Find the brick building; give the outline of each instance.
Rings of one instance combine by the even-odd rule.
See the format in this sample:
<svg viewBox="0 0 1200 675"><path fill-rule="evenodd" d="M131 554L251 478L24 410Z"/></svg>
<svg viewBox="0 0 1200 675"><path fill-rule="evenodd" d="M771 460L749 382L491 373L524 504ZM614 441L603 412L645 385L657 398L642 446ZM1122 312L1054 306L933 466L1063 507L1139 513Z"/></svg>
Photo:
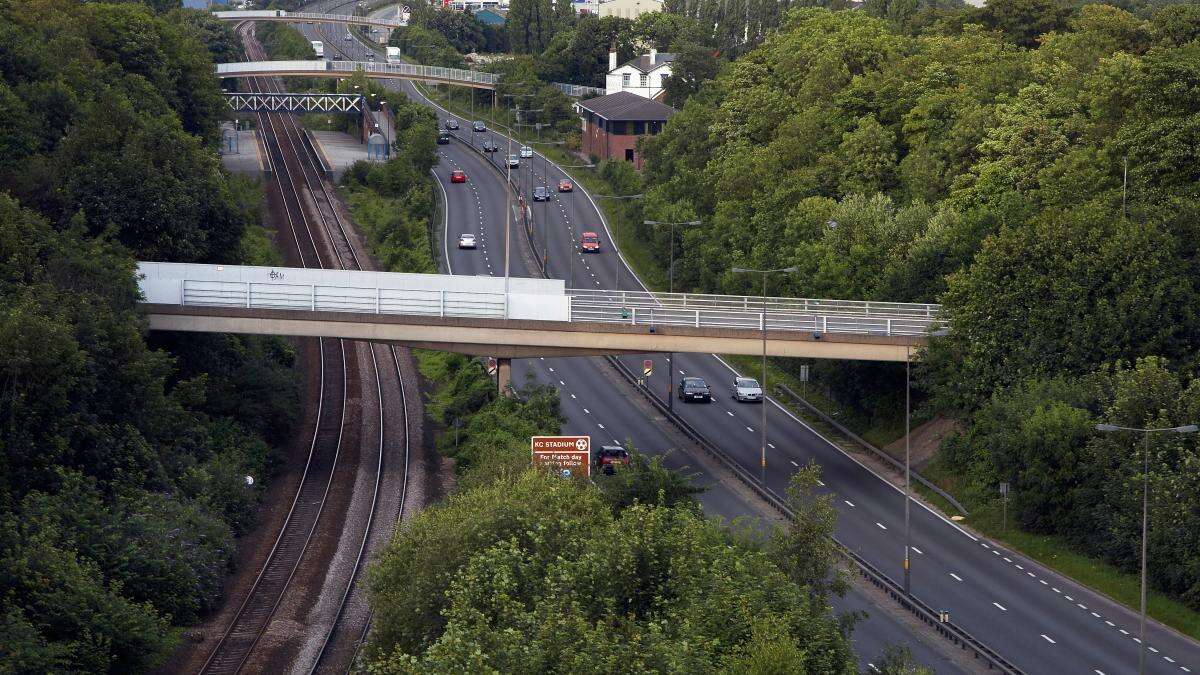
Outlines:
<svg viewBox="0 0 1200 675"><path fill-rule="evenodd" d="M662 103L625 91L612 94L579 101L575 106L582 122L581 149L585 154L602 159L623 159L634 163L635 168L641 169L643 161L637 149L637 143L640 138L659 134L667 120L678 111Z"/></svg>

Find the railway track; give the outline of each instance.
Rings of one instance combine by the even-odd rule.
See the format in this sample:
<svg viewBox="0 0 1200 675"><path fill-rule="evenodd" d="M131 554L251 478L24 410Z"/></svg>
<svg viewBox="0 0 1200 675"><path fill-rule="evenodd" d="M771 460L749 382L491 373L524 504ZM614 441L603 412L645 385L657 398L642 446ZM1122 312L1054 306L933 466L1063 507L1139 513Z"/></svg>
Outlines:
<svg viewBox="0 0 1200 675"><path fill-rule="evenodd" d="M318 408L314 431L300 485L274 544L244 600L200 670L204 673L237 673L249 661L288 590L316 532L329 497L346 436L346 408L352 392L371 384L362 382L356 356L361 346L342 340L318 339L320 370ZM285 216L301 266L343 269L363 269L347 228L294 115L262 113L258 117L264 140L274 165ZM401 428L404 444L400 509L407 491L410 449L408 416L400 357L393 346L365 345L369 358L368 380L373 380L379 414L372 494L365 524L334 615L310 669L314 670L328 659L340 628L374 532L387 446L383 372L396 377L400 392ZM238 26L251 59L265 58L260 46L247 35L249 24ZM255 78L251 86L258 91L278 91L275 80ZM360 636L353 630L351 644Z"/></svg>

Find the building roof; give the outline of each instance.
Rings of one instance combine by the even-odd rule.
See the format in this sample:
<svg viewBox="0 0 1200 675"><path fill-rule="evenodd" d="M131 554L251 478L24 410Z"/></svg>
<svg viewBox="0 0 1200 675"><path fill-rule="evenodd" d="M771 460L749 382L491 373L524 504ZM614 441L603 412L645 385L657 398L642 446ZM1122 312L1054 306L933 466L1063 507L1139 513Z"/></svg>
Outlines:
<svg viewBox="0 0 1200 675"><path fill-rule="evenodd" d="M652 59L650 54L641 55L621 65L624 66L631 66L644 73L647 73L664 64L676 60L676 53L655 53Z"/></svg>
<svg viewBox="0 0 1200 675"><path fill-rule="evenodd" d="M612 94L581 100L577 105L581 108L610 121L664 121L677 112L674 108L654 100L625 91Z"/></svg>

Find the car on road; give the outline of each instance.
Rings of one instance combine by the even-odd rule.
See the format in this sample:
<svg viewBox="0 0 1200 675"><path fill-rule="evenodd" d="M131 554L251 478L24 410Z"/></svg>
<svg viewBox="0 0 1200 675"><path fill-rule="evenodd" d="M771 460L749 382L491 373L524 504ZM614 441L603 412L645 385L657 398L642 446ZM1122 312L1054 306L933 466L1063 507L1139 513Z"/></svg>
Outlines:
<svg viewBox="0 0 1200 675"><path fill-rule="evenodd" d="M678 391L678 398L682 401L698 401L711 402L712 400L710 389L707 384L702 378L696 377L685 377L681 379Z"/></svg>
<svg viewBox="0 0 1200 675"><path fill-rule="evenodd" d="M520 163L519 159L517 155L510 154L507 159L507 163L509 167L518 167Z"/></svg>
<svg viewBox="0 0 1200 675"><path fill-rule="evenodd" d="M763 402L763 391L758 381L752 378L736 377L734 381L734 388L733 397L740 402Z"/></svg>
<svg viewBox="0 0 1200 675"><path fill-rule="evenodd" d="M599 236L594 232L586 231L581 234L580 247L581 251L587 253L599 253L601 245Z"/></svg>
<svg viewBox="0 0 1200 675"><path fill-rule="evenodd" d="M459 236L458 245L458 249L476 249L477 247L476 239L474 234L464 233Z"/></svg>
<svg viewBox="0 0 1200 675"><path fill-rule="evenodd" d="M459 170L452 170L450 177L451 183L467 183L467 175L465 171Z"/></svg>
<svg viewBox="0 0 1200 675"><path fill-rule="evenodd" d="M573 183L568 179L560 179L558 182L558 192L573 192Z"/></svg>
<svg viewBox="0 0 1200 675"><path fill-rule="evenodd" d="M542 186L536 186L533 191L532 198L534 202L545 201L549 201L549 193L546 187Z"/></svg>
<svg viewBox="0 0 1200 675"><path fill-rule="evenodd" d="M481 146L484 153L493 153L499 151L499 146L495 143L489 139L483 141Z"/></svg>
<svg viewBox="0 0 1200 675"><path fill-rule="evenodd" d="M353 39L352 35L348 32L344 37L345 42L346 41L352 41Z"/></svg>
<svg viewBox="0 0 1200 675"><path fill-rule="evenodd" d="M451 140L451 135L447 131L443 131L439 133L436 143L440 145L449 144Z"/></svg>
<svg viewBox="0 0 1200 675"><path fill-rule="evenodd" d="M520 158L533 158L533 150L528 146L522 146L520 150Z"/></svg>
<svg viewBox="0 0 1200 675"><path fill-rule="evenodd" d="M473 132L486 132L487 128L483 121L474 121L472 125Z"/></svg>
<svg viewBox="0 0 1200 675"><path fill-rule="evenodd" d="M447 119L444 124L444 128L447 130L459 130L459 124L457 120L451 119Z"/></svg>
<svg viewBox="0 0 1200 675"><path fill-rule="evenodd" d="M625 448L618 446L602 446L596 454L594 462L598 471L607 475L614 475L617 466L628 466L631 462L630 454Z"/></svg>
<svg viewBox="0 0 1200 675"><path fill-rule="evenodd" d="M367 60L373 62L376 60L375 53L371 52L367 54Z"/></svg>

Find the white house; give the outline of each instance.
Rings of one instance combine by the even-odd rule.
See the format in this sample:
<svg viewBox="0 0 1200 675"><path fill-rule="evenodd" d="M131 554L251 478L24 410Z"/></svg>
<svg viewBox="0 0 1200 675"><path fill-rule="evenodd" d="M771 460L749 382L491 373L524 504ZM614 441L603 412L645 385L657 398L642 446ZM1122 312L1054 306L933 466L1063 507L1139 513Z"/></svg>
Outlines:
<svg viewBox="0 0 1200 675"><path fill-rule="evenodd" d="M660 100L664 94L664 83L671 74L671 64L677 55L670 53L658 53L656 49L651 49L649 54L639 56L618 67L616 51L609 51L609 71L606 77L606 94L610 95L619 92L626 91L650 99Z"/></svg>

